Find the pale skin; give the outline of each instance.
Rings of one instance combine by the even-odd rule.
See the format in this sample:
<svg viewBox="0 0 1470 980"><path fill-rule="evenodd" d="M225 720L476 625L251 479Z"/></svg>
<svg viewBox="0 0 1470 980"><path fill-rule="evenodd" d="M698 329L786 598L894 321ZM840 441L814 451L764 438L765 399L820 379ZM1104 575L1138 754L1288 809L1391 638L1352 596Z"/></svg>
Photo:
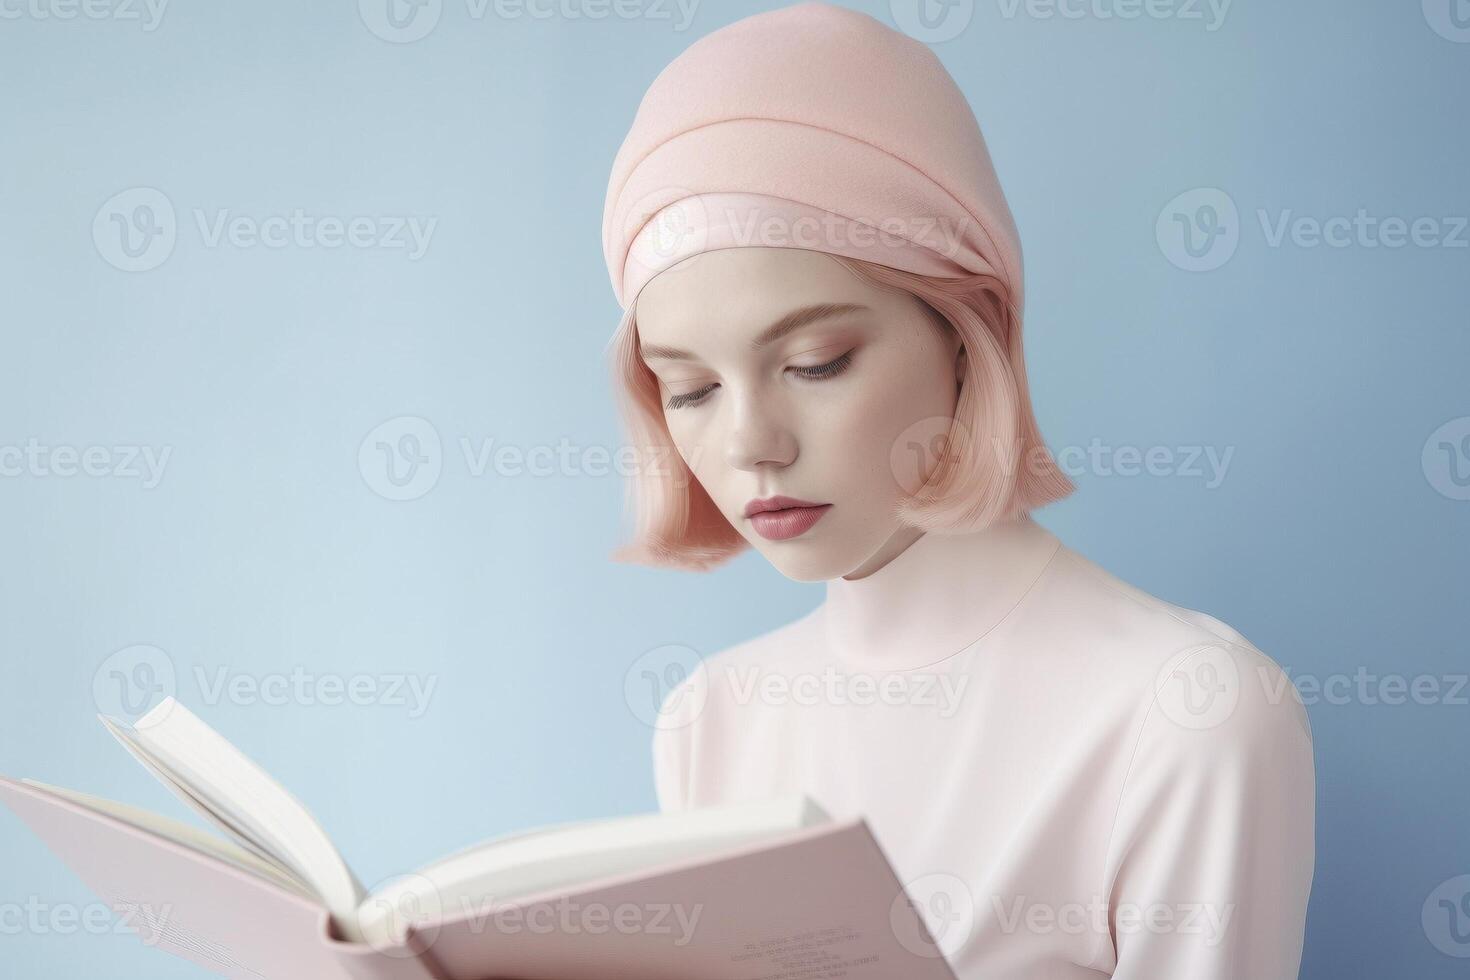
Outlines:
<svg viewBox="0 0 1470 980"><path fill-rule="evenodd" d="M637 300L637 322L642 358L658 379L667 427L678 451L727 521L786 577L799 581L865 577L882 567L924 533L898 519L897 507L916 476L893 450L907 431L926 420L953 418L966 355L955 331L937 325L919 300L906 292L871 287L825 253L805 249L751 246L700 253L659 274L643 288ZM813 527L792 539L770 540L756 532L745 511L748 500L779 495L832 506Z"/></svg>

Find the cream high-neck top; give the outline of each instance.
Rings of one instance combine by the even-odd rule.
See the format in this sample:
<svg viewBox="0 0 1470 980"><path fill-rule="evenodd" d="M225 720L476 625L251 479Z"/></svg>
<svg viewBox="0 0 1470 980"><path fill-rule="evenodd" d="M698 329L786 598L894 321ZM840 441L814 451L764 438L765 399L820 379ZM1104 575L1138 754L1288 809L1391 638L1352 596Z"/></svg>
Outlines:
<svg viewBox="0 0 1470 980"><path fill-rule="evenodd" d="M1313 749L1306 713L1286 673L1236 631L1209 615L1171 605L1121 581L1070 549L1028 516L968 534L927 533L869 577L828 580L825 603L791 624L714 654L670 696L653 742L656 789L664 811L805 792L837 819L864 816L960 980L1273 980L1297 976L1315 854Z"/></svg>

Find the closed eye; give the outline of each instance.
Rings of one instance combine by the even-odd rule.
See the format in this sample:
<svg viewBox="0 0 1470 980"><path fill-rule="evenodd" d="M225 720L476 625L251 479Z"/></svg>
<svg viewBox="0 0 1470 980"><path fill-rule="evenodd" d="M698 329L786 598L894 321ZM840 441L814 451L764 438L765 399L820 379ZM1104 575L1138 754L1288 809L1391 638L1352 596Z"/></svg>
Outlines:
<svg viewBox="0 0 1470 980"><path fill-rule="evenodd" d="M713 383L693 392L672 395L667 404L667 409L678 409L699 402L717 386Z"/></svg>
<svg viewBox="0 0 1470 980"><path fill-rule="evenodd" d="M805 367L792 367L788 368L799 376L811 380L824 380L840 374L850 366L854 352L850 350L831 361L821 365ZM667 403L667 409L676 409L696 404L704 400L719 385L712 383L694 391L673 395Z"/></svg>
<svg viewBox="0 0 1470 980"><path fill-rule="evenodd" d="M822 365L811 367L795 367L791 368L802 377L817 379L832 377L845 371L852 361L853 352L850 350L832 361Z"/></svg>

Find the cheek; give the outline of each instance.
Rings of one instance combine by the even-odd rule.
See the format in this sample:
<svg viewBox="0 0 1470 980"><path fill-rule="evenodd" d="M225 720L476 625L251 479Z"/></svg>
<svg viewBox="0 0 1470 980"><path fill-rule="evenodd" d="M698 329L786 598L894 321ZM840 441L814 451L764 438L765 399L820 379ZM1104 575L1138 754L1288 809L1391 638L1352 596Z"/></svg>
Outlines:
<svg viewBox="0 0 1470 980"><path fill-rule="evenodd" d="M696 408L665 411L665 425L677 452L691 472L711 489L708 484L714 475L710 465L722 459L726 437L718 413Z"/></svg>
<svg viewBox="0 0 1470 980"><path fill-rule="evenodd" d="M932 467L932 448L942 444L950 427L956 400L951 376L938 364L893 361L888 362L895 369L863 377L846 386L840 398L829 399L811 420L802 437L804 453L820 457L827 472L849 474L853 479L867 481L873 492L889 497L896 488L915 490Z"/></svg>
<svg viewBox="0 0 1470 980"><path fill-rule="evenodd" d="M697 427L691 424L687 412L674 410L665 412L665 425L678 453L687 463L695 456L699 438Z"/></svg>

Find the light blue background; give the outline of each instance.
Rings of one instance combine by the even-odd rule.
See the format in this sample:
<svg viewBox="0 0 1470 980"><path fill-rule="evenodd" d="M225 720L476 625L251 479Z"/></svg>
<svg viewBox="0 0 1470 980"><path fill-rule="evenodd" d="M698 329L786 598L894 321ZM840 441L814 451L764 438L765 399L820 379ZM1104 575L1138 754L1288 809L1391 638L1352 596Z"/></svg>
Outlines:
<svg viewBox="0 0 1470 980"><path fill-rule="evenodd" d="M543 822L653 809L648 725L624 698L625 673L644 652L675 643L707 653L785 622L820 602L822 586L787 582L753 552L708 576L614 565L623 491L616 475L472 475L460 443L614 449L620 441L602 348L618 317L600 252L601 211L609 164L647 83L694 38L766 5L700 4L686 30L662 16L500 16L446 0L434 29L413 44L380 39L352 3L176 4L151 31L138 21L42 18L11 1L0 25L0 276L0 446L172 447L162 480L26 472L0 477L0 769L182 814L95 721L94 674L114 650L149 643L165 652L182 696L311 806L368 883L489 835ZM1270 245L1257 215L1460 217L1470 214L1470 46L1436 34L1418 3L1232 3L1221 23L1177 17L1065 17L993 0L969 8L966 30L934 47L976 107L1023 235L1028 263L1028 352L1035 403L1052 447L1234 447L1226 479L1080 472L1076 496L1038 516L1073 547L1152 593L1225 619L1298 676L1449 677L1467 671L1470 505L1422 449L1441 424L1470 416L1470 248ZM1420 919L1431 891L1470 869L1470 706L1381 702L1310 703L1318 766L1318 857L1303 977L1463 977L1467 961L1437 951ZM201 977L203 972L119 934L0 931L0 974L21 977ZM207 245L194 212L263 218L296 210L315 216L438 219L422 258L394 248ZM413 674L438 684L421 718L401 706L204 702L195 670L260 678L299 666L317 676ZM358 447L378 424L404 415L426 419L443 440L439 483L416 500L387 501L359 470ZM92 241L93 220L113 195L138 187L160 190L177 213L177 244L156 269L124 273ZM1239 209L1237 250L1213 272L1182 271L1154 227L1169 200L1193 188L1220 188ZM95 900L8 812L0 811L0 906L84 907ZM862 7L893 24L886 4Z"/></svg>

